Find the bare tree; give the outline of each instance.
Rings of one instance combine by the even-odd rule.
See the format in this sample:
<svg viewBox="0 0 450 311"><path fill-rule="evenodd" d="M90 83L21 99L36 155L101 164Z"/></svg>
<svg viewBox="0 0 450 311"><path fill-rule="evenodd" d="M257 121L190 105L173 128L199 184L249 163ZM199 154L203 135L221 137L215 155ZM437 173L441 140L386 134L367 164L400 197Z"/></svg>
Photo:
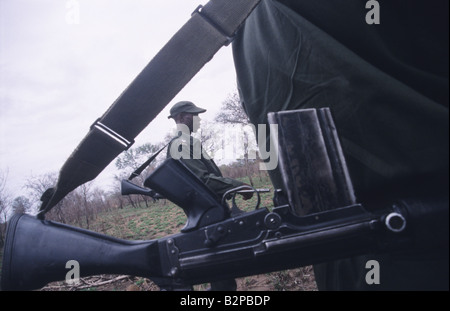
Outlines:
<svg viewBox="0 0 450 311"><path fill-rule="evenodd" d="M253 185L252 175L250 166L249 156L251 145L251 140L255 141L254 136L250 138L250 134L243 128L246 126L251 124L249 119L243 107L239 96L236 90L227 96L227 98L222 102L222 106L220 112L216 115L215 120L216 122L240 127L240 132L242 136L243 147L244 157L244 163L246 171L246 174L249 179L251 185Z"/></svg>
<svg viewBox="0 0 450 311"><path fill-rule="evenodd" d="M32 204L37 208L39 208L41 204L41 198L46 190L53 187L57 184L58 176L59 175L55 172L49 173L38 176L33 176L28 179L25 184L25 188L28 190ZM69 223L71 218L69 210L65 207L69 205L70 201L72 200L73 192L71 192L63 199L53 207L50 211L46 213L46 218L49 219L64 223Z"/></svg>
<svg viewBox="0 0 450 311"><path fill-rule="evenodd" d="M8 213L9 212L10 202L10 196L7 192L6 189L7 173L0 171L0 217L0 222L6 222Z"/></svg>
<svg viewBox="0 0 450 311"><path fill-rule="evenodd" d="M48 189L55 186L57 181L58 176L56 172L52 172L54 173L49 173L38 176L32 176L26 180L25 187L28 191L32 204L36 206L40 204L41 198L44 192Z"/></svg>
<svg viewBox="0 0 450 311"><path fill-rule="evenodd" d="M228 124L235 124L246 125L250 124L250 120L246 114L237 91L235 91L227 96L227 97L222 103L221 110L215 118L216 122Z"/></svg>
<svg viewBox="0 0 450 311"><path fill-rule="evenodd" d="M123 209L125 206L125 196L122 195L120 189L120 185L119 185L115 187L114 188L108 195L108 204L114 209Z"/></svg>
<svg viewBox="0 0 450 311"><path fill-rule="evenodd" d="M96 187L91 191L91 203L94 208L93 211L96 218L99 212L111 211L112 207L111 201L109 197L109 194L104 191L103 189Z"/></svg>
<svg viewBox="0 0 450 311"><path fill-rule="evenodd" d="M45 215L46 219L53 220L64 223L76 224L81 227L89 228L92 220L96 217L98 206L101 208L105 207L104 200L104 192L103 194L98 190L93 188L93 181L81 185L69 193L56 205L49 211ZM39 176L34 176L28 179L25 186L28 191L33 202L40 206L41 197L44 192L55 185L57 180L57 173L49 173ZM17 207L20 208L19 204L22 200L17 200Z"/></svg>
<svg viewBox="0 0 450 311"><path fill-rule="evenodd" d="M202 120L202 125L200 130L193 134L193 136L201 141L202 151L206 152L210 157L215 158L216 151L222 148L221 140L216 138L219 137L224 133L224 124L216 123L209 122L205 120Z"/></svg>
<svg viewBox="0 0 450 311"><path fill-rule="evenodd" d="M19 196L15 198L12 203L12 208L15 214L16 213L27 213L31 212L32 205L31 204L30 200L24 196Z"/></svg>
<svg viewBox="0 0 450 311"><path fill-rule="evenodd" d="M11 206L10 201L10 196L7 192L6 189L7 173L0 171L0 248L4 243L4 239L6 232L6 223L8 219L10 212L11 212L10 207Z"/></svg>
<svg viewBox="0 0 450 311"><path fill-rule="evenodd" d="M75 190L77 190L78 198L78 208L84 215L85 222L86 224L86 228L89 229L90 219L93 218L93 209L90 203L91 201L90 194L90 190L92 183L93 182L89 182L82 185Z"/></svg>

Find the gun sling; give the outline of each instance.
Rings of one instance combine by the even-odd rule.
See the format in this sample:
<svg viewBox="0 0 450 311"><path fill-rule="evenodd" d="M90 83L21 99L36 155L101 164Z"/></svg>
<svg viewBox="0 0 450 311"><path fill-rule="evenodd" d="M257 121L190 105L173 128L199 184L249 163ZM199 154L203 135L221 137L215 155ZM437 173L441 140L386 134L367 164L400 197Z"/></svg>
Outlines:
<svg viewBox="0 0 450 311"><path fill-rule="evenodd" d="M162 110L193 77L214 55L223 46L229 44L231 39L237 30L261 0L211 0L206 4L197 8L187 22L169 41L116 100L100 119L92 125L88 133L65 163L61 169L56 187L48 189L41 198L42 202L38 218L42 219L46 213L70 192L82 184L95 178L115 158L134 143L134 139Z"/></svg>

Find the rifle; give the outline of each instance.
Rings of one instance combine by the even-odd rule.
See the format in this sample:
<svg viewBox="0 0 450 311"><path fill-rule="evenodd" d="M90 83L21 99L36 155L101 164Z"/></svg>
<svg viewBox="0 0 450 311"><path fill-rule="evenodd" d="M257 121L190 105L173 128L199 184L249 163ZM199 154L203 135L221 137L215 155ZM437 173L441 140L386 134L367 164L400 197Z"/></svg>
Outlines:
<svg viewBox="0 0 450 311"><path fill-rule="evenodd" d="M287 167L299 159L295 157L297 150L304 150L302 157L314 159L303 165L302 174L291 173L283 176L290 191L277 191L277 202L286 202L271 209L257 206L253 211L236 213L226 205L197 177L180 161L168 159L145 180L144 185L183 208L188 220L181 232L159 239L143 241L132 241L120 239L71 226L26 215L14 215L8 224L3 262L2 290L28 290L37 289L53 281L64 280L68 271L66 264L74 260L79 263L80 277L101 274L125 274L149 278L164 290L189 289L192 285L304 266L371 252L385 252L407 248L413 240L413 231L408 224L416 222L421 216L414 211L414 206L399 203L371 213L354 201L351 184L329 109L311 109L275 114L272 119L278 118L281 136L286 140L285 130L294 135L296 148L293 154L288 142L280 146L280 166ZM307 215L298 216L294 209L307 209L307 202L317 204ZM305 192L294 186L310 182L305 176L312 176L315 180ZM304 121L295 125L299 132L292 128L290 116ZM286 129L284 125L285 120L291 127ZM336 184L345 180L346 186ZM281 194L296 192L295 196ZM330 205L340 201L343 205ZM442 210L448 212L444 204Z"/></svg>
<svg viewBox="0 0 450 311"><path fill-rule="evenodd" d="M2 266L1 286L3 290L27 290L38 289L50 282L65 279L69 263L78 262L80 277L101 274L126 274L150 278L161 288L167 290L186 289L195 284L251 275L307 265L374 252L402 251L420 242L430 248L448 248L448 197L434 202L432 211L419 201L412 203L404 201L381 206L375 211L370 211L356 201L350 176L329 109L313 109L269 114L269 122L279 125L279 165L283 180L283 189L276 189L273 210L257 205L254 211L243 212L235 208L231 209L185 167L179 162L167 160L145 180L144 187L133 191L139 194L165 197L180 206L187 215L187 223L180 233L155 240L131 241L116 238L44 219L45 214L76 187L96 177L117 155L131 146L135 138L214 54L223 45L229 44L234 34L260 0L214 0L196 9L191 18L143 70L106 112L91 127L88 133L61 168L57 184L43 194L41 208L37 216L15 214L8 222ZM424 230L434 238L430 240L423 237Z"/></svg>

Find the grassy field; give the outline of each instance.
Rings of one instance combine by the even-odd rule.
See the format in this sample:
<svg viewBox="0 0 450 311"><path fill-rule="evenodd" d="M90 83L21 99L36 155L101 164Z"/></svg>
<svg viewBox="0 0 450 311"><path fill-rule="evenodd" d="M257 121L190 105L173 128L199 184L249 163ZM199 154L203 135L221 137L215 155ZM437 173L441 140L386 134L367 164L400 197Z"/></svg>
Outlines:
<svg viewBox="0 0 450 311"><path fill-rule="evenodd" d="M141 240L156 239L179 232L187 220L182 209L166 200L161 200L148 207L118 209L107 213L99 214L95 220L90 222L90 230L128 240ZM237 280L238 290L243 291L265 290L270 291L280 291L284 290L295 291L305 290L310 291L316 289L312 267L309 266L295 269L242 278ZM63 282L55 282L42 289L47 291L72 290L145 291L155 291L160 289L148 279L130 276L103 275L83 279L77 287L67 285ZM241 198L236 200L240 209L247 211L254 209L256 204L256 196L250 200L244 202ZM261 206L272 208L273 189L270 193L261 194ZM268 179L254 178L255 188L270 188ZM205 290L209 284L195 285L194 290Z"/></svg>

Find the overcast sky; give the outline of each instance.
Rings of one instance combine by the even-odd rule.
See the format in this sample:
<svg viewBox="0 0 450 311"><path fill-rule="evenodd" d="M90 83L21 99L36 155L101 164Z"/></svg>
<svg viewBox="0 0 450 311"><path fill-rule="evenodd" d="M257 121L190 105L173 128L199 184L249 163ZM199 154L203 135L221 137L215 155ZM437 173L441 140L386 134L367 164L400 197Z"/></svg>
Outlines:
<svg viewBox="0 0 450 311"><path fill-rule="evenodd" d="M28 178L51 172L57 172L88 131L91 124L106 111L120 94L170 38L188 19L196 7L207 0L0 0L0 171L8 173L7 188L16 196ZM209 110L201 117L212 120L225 97L236 89L236 82L230 46L223 48L141 134L137 137L135 147L147 142L159 142L173 127L173 121L167 119L168 111L177 100L190 100ZM113 164L98 177L97 181L109 179Z"/></svg>

